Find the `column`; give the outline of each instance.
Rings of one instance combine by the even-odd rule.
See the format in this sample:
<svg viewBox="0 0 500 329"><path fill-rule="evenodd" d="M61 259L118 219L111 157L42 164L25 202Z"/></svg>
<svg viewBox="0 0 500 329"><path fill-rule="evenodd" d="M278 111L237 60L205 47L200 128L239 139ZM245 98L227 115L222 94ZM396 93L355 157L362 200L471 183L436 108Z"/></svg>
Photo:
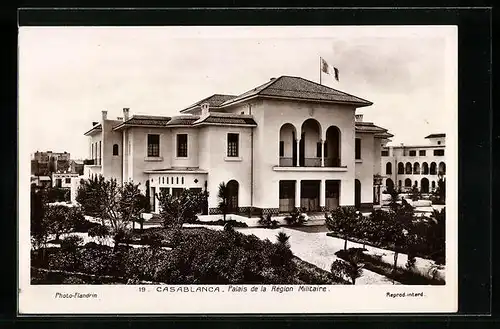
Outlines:
<svg viewBox="0 0 500 329"><path fill-rule="evenodd" d="M296 142L296 147L297 153L296 151L297 157L296 166L299 167L300 165L300 139L297 139Z"/></svg>
<svg viewBox="0 0 500 329"><path fill-rule="evenodd" d="M321 167L324 167L324 152L325 140L321 140Z"/></svg>
<svg viewBox="0 0 500 329"><path fill-rule="evenodd" d="M301 182L300 180L296 180L295 187L295 207L296 209L300 209L300 201L301 197L300 196L301 186Z"/></svg>
<svg viewBox="0 0 500 329"><path fill-rule="evenodd" d="M319 205L322 211L324 210L326 205L325 194L326 194L325 191L326 188L324 179L323 179L321 180L320 181L320 186L319 201Z"/></svg>

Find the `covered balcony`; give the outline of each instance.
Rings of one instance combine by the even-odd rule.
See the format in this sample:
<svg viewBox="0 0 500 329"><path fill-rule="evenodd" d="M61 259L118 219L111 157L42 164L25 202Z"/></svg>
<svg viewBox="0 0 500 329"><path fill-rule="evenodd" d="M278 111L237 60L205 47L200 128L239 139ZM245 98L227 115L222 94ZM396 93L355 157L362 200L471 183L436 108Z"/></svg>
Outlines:
<svg viewBox="0 0 500 329"><path fill-rule="evenodd" d="M279 143L279 167L315 167L344 168L341 163L340 153L341 141L341 134L339 128L335 126L328 127L325 134L326 138L322 140L322 128L319 122L314 119L308 119L303 122L300 131L300 135L297 131L296 127L290 123L283 124L280 130Z"/></svg>

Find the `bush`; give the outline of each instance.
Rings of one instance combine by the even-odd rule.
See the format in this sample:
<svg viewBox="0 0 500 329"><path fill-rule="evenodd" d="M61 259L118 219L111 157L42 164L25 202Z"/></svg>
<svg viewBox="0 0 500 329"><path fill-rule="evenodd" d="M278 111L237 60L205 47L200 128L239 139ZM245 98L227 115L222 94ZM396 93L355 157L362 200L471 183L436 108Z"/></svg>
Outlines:
<svg viewBox="0 0 500 329"><path fill-rule="evenodd" d="M61 241L61 249L67 251L73 252L77 250L79 246L83 243L83 237L73 235L68 237Z"/></svg>
<svg viewBox="0 0 500 329"><path fill-rule="evenodd" d="M70 201L70 190L66 188L62 188L52 187L51 188L47 188L47 200L49 203L56 202L65 202Z"/></svg>
<svg viewBox="0 0 500 329"><path fill-rule="evenodd" d="M277 220L273 220L271 215L269 214L265 216L261 214L258 223L263 226L267 228L273 228L273 229L278 227L279 223Z"/></svg>
<svg viewBox="0 0 500 329"><path fill-rule="evenodd" d="M296 209L290 213L288 217L287 215L284 219L290 227L291 226L301 226L305 221L305 217Z"/></svg>
<svg viewBox="0 0 500 329"><path fill-rule="evenodd" d="M246 223L237 221L232 219L224 221L225 220L219 219L219 220L213 221L203 221L197 220L192 223L196 224L207 225L224 226L228 223L229 223L234 227L236 227L245 228L249 226Z"/></svg>

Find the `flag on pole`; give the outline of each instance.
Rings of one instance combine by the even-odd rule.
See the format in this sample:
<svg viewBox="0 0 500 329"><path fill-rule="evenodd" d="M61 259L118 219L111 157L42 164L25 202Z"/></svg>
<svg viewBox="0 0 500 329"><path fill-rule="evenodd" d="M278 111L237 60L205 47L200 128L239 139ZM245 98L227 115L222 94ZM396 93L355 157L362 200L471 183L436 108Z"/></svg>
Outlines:
<svg viewBox="0 0 500 329"><path fill-rule="evenodd" d="M339 81L339 72L338 68L334 67L330 65L322 58L321 59L321 71L327 74L331 75L333 74L336 80Z"/></svg>

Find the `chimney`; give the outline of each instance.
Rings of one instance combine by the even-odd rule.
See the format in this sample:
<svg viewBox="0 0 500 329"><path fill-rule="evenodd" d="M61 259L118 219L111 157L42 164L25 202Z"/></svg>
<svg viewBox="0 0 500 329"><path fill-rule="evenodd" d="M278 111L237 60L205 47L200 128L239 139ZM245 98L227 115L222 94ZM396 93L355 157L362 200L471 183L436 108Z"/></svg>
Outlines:
<svg viewBox="0 0 500 329"><path fill-rule="evenodd" d="M209 107L210 109L209 103L204 103L202 104L201 105L201 114L202 116L206 116L209 115Z"/></svg>
<svg viewBox="0 0 500 329"><path fill-rule="evenodd" d="M117 120L122 121L123 121L123 117L117 117Z"/></svg>
<svg viewBox="0 0 500 329"><path fill-rule="evenodd" d="M358 122L363 122L363 114L355 114L355 121Z"/></svg>
<svg viewBox="0 0 500 329"><path fill-rule="evenodd" d="M107 120L107 112L108 111L104 110L102 112L102 120L104 120L102 121Z"/></svg>
<svg viewBox="0 0 500 329"><path fill-rule="evenodd" d="M131 109L127 108L123 108L123 121L125 121L129 120L129 110Z"/></svg>

